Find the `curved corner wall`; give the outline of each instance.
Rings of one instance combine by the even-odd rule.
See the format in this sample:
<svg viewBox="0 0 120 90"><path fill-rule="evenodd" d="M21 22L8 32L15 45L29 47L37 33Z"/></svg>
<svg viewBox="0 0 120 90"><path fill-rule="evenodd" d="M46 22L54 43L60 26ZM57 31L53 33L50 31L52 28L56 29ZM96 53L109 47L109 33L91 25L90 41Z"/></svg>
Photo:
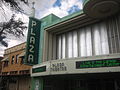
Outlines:
<svg viewBox="0 0 120 90"><path fill-rule="evenodd" d="M116 14L118 11L119 13L120 7L120 0L85 0L84 3L84 8L83 9L86 14L90 17L95 18L103 18Z"/></svg>

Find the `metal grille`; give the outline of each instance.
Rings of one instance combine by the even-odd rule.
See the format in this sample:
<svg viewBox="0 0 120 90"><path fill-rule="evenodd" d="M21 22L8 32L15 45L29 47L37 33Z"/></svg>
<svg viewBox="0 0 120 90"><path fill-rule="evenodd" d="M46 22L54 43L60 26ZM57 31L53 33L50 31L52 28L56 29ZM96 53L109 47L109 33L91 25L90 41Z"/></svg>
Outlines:
<svg viewBox="0 0 120 90"><path fill-rule="evenodd" d="M114 17L108 20L104 21L91 25L90 25L86 27L80 28L79 30L75 30L68 32L57 35L56 54L57 52L56 58L59 59L69 58L78 57L84 57L98 55L103 55L107 54L120 53L120 21L120 16L116 17Z"/></svg>

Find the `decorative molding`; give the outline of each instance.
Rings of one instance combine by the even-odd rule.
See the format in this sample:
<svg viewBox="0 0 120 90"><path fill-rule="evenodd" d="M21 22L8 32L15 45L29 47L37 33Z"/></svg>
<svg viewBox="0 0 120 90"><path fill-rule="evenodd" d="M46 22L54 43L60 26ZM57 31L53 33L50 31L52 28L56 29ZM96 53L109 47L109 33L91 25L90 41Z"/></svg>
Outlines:
<svg viewBox="0 0 120 90"><path fill-rule="evenodd" d="M103 18L111 16L119 12L120 8L120 0L86 0L88 1L85 0L84 5L83 11L90 17L95 18Z"/></svg>

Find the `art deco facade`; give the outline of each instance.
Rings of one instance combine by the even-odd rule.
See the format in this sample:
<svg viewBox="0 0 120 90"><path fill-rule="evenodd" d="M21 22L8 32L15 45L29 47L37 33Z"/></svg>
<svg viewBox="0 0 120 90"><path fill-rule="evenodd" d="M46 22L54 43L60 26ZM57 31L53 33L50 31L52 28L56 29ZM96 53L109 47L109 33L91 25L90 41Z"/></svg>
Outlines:
<svg viewBox="0 0 120 90"><path fill-rule="evenodd" d="M120 88L120 47L120 9L119 11L120 5L120 1L118 0L85 0L83 10L81 10L81 11L65 17L64 18L60 18L52 14L45 17L40 20L34 19L35 18L30 18L30 22L29 26L32 26L28 29L32 31L30 32L29 32L27 44L27 53L26 57L28 57L25 62L35 64L34 61L38 63L38 64L33 66L31 70L31 75L33 79L32 82L32 90L119 90ZM35 50L35 45L36 45L38 44L37 51L39 53L35 54L34 56ZM38 57L37 59L33 59L36 54ZM37 24L40 29L36 28ZM38 37L34 35L39 34ZM31 51L29 50L33 50L33 52ZM39 31L39 33L36 32ZM32 45L31 47L29 46Z"/></svg>

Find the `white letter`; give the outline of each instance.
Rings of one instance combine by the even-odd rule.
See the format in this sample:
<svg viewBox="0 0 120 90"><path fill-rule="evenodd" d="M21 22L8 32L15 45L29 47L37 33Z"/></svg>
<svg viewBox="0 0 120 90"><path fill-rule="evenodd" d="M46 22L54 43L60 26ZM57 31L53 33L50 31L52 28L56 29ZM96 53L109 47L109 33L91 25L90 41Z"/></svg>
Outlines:
<svg viewBox="0 0 120 90"><path fill-rule="evenodd" d="M29 52L34 53L34 46L32 45L28 45L32 48L29 49Z"/></svg>
<svg viewBox="0 0 120 90"><path fill-rule="evenodd" d="M33 59L35 57L31 54L29 54L28 59L28 61L32 61L33 63Z"/></svg>
<svg viewBox="0 0 120 90"><path fill-rule="evenodd" d="M36 26L36 21L32 21L32 27L35 26Z"/></svg>
<svg viewBox="0 0 120 90"><path fill-rule="evenodd" d="M33 32L33 28L31 28L31 33L29 34L34 35L36 34Z"/></svg>
<svg viewBox="0 0 120 90"><path fill-rule="evenodd" d="M30 39L30 43L35 44L35 37L31 36Z"/></svg>

